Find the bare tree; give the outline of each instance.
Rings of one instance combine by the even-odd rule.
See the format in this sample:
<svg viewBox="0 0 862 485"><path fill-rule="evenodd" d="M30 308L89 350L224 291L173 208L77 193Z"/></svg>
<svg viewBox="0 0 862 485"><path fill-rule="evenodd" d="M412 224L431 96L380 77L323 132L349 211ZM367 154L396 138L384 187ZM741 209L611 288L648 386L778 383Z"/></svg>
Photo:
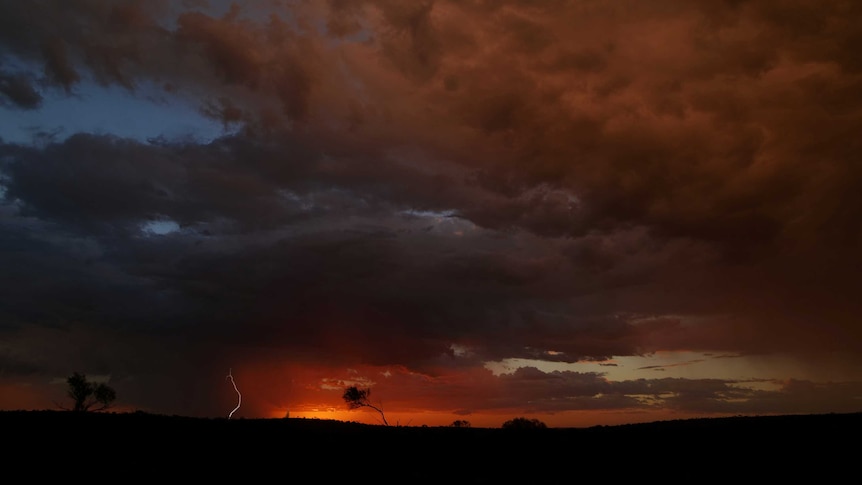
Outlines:
<svg viewBox="0 0 862 485"><path fill-rule="evenodd" d="M388 423L385 417L383 410L376 406L370 403L369 398L371 391L370 389L360 389L355 386L351 386L344 391L343 398L351 410L363 407L368 407L377 411L381 415L384 425L388 426Z"/></svg>
<svg viewBox="0 0 862 485"><path fill-rule="evenodd" d="M75 403L71 409L65 408L60 408L77 412L100 411L110 408L112 403L116 398L116 391L105 383L95 383L87 380L86 375L76 372L67 378L68 389L67 394Z"/></svg>

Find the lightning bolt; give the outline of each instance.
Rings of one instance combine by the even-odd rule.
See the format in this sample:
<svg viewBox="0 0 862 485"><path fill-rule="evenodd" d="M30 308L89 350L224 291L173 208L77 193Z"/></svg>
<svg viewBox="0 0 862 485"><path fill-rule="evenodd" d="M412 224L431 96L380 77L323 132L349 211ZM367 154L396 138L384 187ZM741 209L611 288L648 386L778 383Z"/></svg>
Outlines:
<svg viewBox="0 0 862 485"><path fill-rule="evenodd" d="M232 375L232 369L229 369L229 373L226 377L226 379L229 379L235 390L238 395L238 403L236 407L229 413L228 418L229 420L234 413L240 408L242 400L241 394L237 387Z"/></svg>

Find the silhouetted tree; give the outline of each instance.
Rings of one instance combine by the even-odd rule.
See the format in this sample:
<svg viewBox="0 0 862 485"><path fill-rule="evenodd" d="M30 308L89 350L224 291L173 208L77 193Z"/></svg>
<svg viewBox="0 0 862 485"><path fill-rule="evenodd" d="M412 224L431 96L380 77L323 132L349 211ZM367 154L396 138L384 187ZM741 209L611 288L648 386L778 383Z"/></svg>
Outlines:
<svg viewBox="0 0 862 485"><path fill-rule="evenodd" d="M371 390L369 389L360 389L355 386L351 386L344 391L343 398L351 410L363 407L368 407L377 411L381 415L384 425L388 426L384 413L380 408L370 403L369 398Z"/></svg>
<svg viewBox="0 0 862 485"><path fill-rule="evenodd" d="M100 411L110 408L111 404L116 398L116 391L105 383L95 383L87 380L86 375L76 372L67 378L68 389L67 394L75 403L71 409L63 408L65 409L77 412Z"/></svg>
<svg viewBox="0 0 862 485"><path fill-rule="evenodd" d="M469 421L463 420L456 420L449 426L459 428L467 428L471 427L471 423Z"/></svg>
<svg viewBox="0 0 862 485"><path fill-rule="evenodd" d="M530 419L523 417L518 417L511 420L507 421L503 423L502 428L507 429L525 430L526 429L543 429L547 428L546 424L539 420L534 418Z"/></svg>

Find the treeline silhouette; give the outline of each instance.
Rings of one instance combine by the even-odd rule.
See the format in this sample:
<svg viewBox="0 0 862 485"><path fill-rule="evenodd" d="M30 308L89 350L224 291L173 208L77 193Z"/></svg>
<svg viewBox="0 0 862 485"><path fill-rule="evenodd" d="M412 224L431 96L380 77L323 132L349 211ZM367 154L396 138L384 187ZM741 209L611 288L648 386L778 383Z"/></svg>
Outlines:
<svg viewBox="0 0 862 485"><path fill-rule="evenodd" d="M58 410L30 411L0 411L5 468L19 480L49 482L84 476L94 480L142 482L185 481L299 481L303 483L396 484L568 484L591 480L622 482L666 480L672 483L714 483L722 481L844 481L859 474L857 439L862 428L862 413L705 418L583 428L550 428L539 419L520 416L504 422L500 428L474 428L468 420L457 420L447 426L390 426L380 405L370 401L371 390L348 386L342 397L350 409L371 408L380 415L382 425L304 418L261 419L199 418L142 413L108 413L117 397L110 385L91 381L78 371L67 378L69 405L57 404ZM30 464L22 476L22 464Z"/></svg>

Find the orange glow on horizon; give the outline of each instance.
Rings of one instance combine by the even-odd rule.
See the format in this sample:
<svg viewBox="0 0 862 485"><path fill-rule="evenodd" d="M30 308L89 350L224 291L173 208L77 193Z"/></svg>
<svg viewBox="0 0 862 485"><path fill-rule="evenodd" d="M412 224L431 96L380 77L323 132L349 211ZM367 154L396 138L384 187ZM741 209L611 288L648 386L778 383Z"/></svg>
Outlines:
<svg viewBox="0 0 862 485"><path fill-rule="evenodd" d="M270 414L269 418L286 418L309 419L334 420L348 422L352 421L361 422L357 418L356 414L347 410L342 411L334 410L322 410L300 411L290 411L286 409L276 409Z"/></svg>
<svg viewBox="0 0 862 485"><path fill-rule="evenodd" d="M359 376L377 381L373 387L375 399L380 397L392 405L382 405L387 423L391 426L449 426L456 421L468 421L472 427L499 428L504 422L517 417L537 418L549 427L586 427L667 420L695 417L666 410L661 412L628 409L612 410L584 410L549 413L539 413L513 408L479 411L470 414L456 413L446 409L446 401L442 397L429 403L427 398L415 403L401 392L411 384L413 376L394 368L357 367L350 370L287 363L251 362L245 364L241 370L234 369L236 375L241 377L245 399L241 412L247 417L255 416L266 419L278 419L289 418L331 420L376 425L384 424L378 412L370 408L348 409L336 384L346 384ZM488 370L482 368L481 372L491 374ZM392 373L384 378L387 371Z"/></svg>
<svg viewBox="0 0 862 485"><path fill-rule="evenodd" d="M501 411L462 415L446 412L423 411L401 412L385 412L386 419L390 426L433 427L443 427L450 426L456 421L468 421L472 427L483 428L499 428L505 422L516 417L536 418L552 428L587 428L597 426L606 426L697 418L702 416L695 413L682 413L665 410L645 413L641 410L615 410L568 411L551 414L538 414L515 410ZM331 420L376 425L383 425L378 412L371 410L318 410L290 411L285 408L275 408L268 413L267 418L272 419L290 418L295 419L310 419Z"/></svg>
<svg viewBox="0 0 862 485"><path fill-rule="evenodd" d="M38 390L26 385L12 383L10 384L0 384L0 395L4 396L0 404L0 409L5 410L44 409L46 409L45 404L51 402L47 396L43 396Z"/></svg>

